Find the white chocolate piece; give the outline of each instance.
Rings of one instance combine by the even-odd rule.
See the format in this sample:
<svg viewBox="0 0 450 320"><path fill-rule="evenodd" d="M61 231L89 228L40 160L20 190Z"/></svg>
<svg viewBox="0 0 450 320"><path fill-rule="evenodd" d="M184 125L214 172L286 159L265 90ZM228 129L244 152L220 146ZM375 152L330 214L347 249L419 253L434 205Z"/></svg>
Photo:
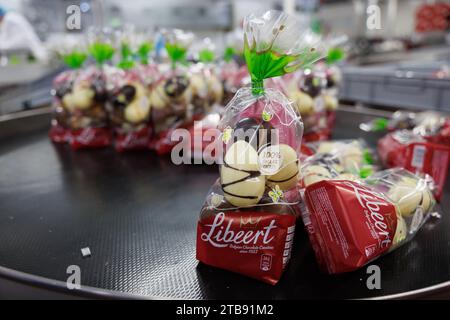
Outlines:
<svg viewBox="0 0 450 320"><path fill-rule="evenodd" d="M124 115L126 120L131 123L138 123L144 120L149 116L150 110L150 102L146 94L146 90L142 85L138 83L134 83L133 85L136 90L135 96L133 100L125 109Z"/></svg>
<svg viewBox="0 0 450 320"><path fill-rule="evenodd" d="M149 96L150 100L150 105L156 109L163 109L171 107L175 104L182 104L186 105L190 103L192 99L192 89L190 84L183 92L183 93L176 97L171 97L167 95L165 90L166 80L158 84L151 92Z"/></svg>
<svg viewBox="0 0 450 320"><path fill-rule="evenodd" d="M343 173L334 178L336 180L346 180L355 181L359 180L359 177L350 173Z"/></svg>
<svg viewBox="0 0 450 320"><path fill-rule="evenodd" d="M345 173L345 171L343 167L339 164L333 164L332 167L336 173L337 172L339 174Z"/></svg>
<svg viewBox="0 0 450 320"><path fill-rule="evenodd" d="M71 93L66 94L63 98L63 103L66 108L70 110L74 110L79 109L84 110L90 108L92 104L95 93L91 88L82 86L75 86Z"/></svg>
<svg viewBox="0 0 450 320"><path fill-rule="evenodd" d="M318 147L317 152L318 153L324 154L325 153L331 153L336 149L336 145L337 145L335 142L327 141L323 142L321 142Z"/></svg>
<svg viewBox="0 0 450 320"><path fill-rule="evenodd" d="M282 164L279 171L275 174L267 177L267 185L271 187L278 185L282 191L289 190L297 185L298 181L298 177L299 173L297 161L297 154L293 148L288 145L284 144L279 144L279 150L282 157Z"/></svg>
<svg viewBox="0 0 450 320"><path fill-rule="evenodd" d="M167 107L169 98L165 95L164 90L164 86L160 83L157 87L152 90L149 96L151 106L156 109L163 109Z"/></svg>
<svg viewBox="0 0 450 320"><path fill-rule="evenodd" d="M192 89L192 94L204 98L207 96L208 92L208 85L204 77L197 74L193 74L190 78L190 82Z"/></svg>
<svg viewBox="0 0 450 320"><path fill-rule="evenodd" d="M212 103L218 103L222 101L223 97L223 86L221 82L215 75L211 75L208 79L207 81L209 94L212 96Z"/></svg>
<svg viewBox="0 0 450 320"><path fill-rule="evenodd" d="M306 187L312 184L323 180L327 180L332 178L331 173L324 167L317 165L311 165L303 169L303 182L305 186Z"/></svg>
<svg viewBox="0 0 450 320"><path fill-rule="evenodd" d="M324 97L323 97L326 110L330 111L334 111L335 110L338 108L338 101L336 97L332 95L324 95Z"/></svg>
<svg viewBox="0 0 450 320"><path fill-rule="evenodd" d="M353 171L358 171L362 164L363 158L363 152L360 147L354 144L350 144L343 147L342 152L340 155L342 165L343 165L346 171L355 172Z"/></svg>
<svg viewBox="0 0 450 320"><path fill-rule="evenodd" d="M392 200L396 203L401 215L404 217L408 217L415 213L416 209L421 205L423 212L427 212L433 203L433 199L430 190L426 186L423 188L415 186L407 185L397 185L391 188L388 195Z"/></svg>
<svg viewBox="0 0 450 320"><path fill-rule="evenodd" d="M225 163L221 167L220 175L222 187L226 200L234 206L239 207L251 206L257 204L261 199L265 190L265 177L259 173L258 162L258 154L254 148L248 143L240 139L232 145L227 151L224 159Z"/></svg>
<svg viewBox="0 0 450 320"><path fill-rule="evenodd" d="M406 223L402 216L398 214L397 217L397 226L396 231L394 236L392 245L393 247L398 245L400 243L406 239L407 234L408 230L406 224Z"/></svg>
<svg viewBox="0 0 450 320"><path fill-rule="evenodd" d="M297 107L298 112L303 116L311 115L314 111L314 102L312 98L307 94L303 92L299 91L296 91L296 92L292 94L292 99Z"/></svg>

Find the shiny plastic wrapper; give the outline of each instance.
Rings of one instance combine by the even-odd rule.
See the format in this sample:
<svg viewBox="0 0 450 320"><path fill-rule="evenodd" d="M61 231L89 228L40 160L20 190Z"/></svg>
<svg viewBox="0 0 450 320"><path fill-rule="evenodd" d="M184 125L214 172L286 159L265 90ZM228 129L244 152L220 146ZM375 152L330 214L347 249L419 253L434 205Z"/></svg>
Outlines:
<svg viewBox="0 0 450 320"><path fill-rule="evenodd" d="M435 202L432 191L434 187L432 181L429 177L421 178L405 170L397 168L378 172L364 181L336 180L324 180L311 184L303 191L304 203L302 210L302 218L309 235L318 263L322 270L329 273L339 273L353 271L363 266L406 243L413 238L431 216Z"/></svg>

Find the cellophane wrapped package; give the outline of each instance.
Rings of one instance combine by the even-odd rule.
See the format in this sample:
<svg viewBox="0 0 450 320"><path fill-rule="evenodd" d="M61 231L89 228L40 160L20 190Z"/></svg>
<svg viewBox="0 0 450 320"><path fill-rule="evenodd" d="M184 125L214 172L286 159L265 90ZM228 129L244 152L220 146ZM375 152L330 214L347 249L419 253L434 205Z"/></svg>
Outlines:
<svg viewBox="0 0 450 320"><path fill-rule="evenodd" d="M222 103L224 106L228 104L234 96L239 88L250 84L250 75L249 77L247 66L240 64L239 57L242 56L240 46L233 45L232 43L228 43L224 50L222 62L219 65L220 73L220 77L223 84L223 98Z"/></svg>
<svg viewBox="0 0 450 320"><path fill-rule="evenodd" d="M65 95L63 102L67 105L70 110L70 144L73 149L88 148L95 148L109 146L111 143L111 133L108 124L108 119L105 104L107 98L106 79L105 74L95 67L89 67L81 72L75 80L71 92Z"/></svg>
<svg viewBox="0 0 450 320"><path fill-rule="evenodd" d="M302 117L305 127L304 137L303 138L305 142L319 141L328 139L330 134L327 123L327 113L325 107L325 101L322 93L326 85L326 79L324 71L319 71L309 68L295 73L293 76L285 77L287 94L297 107Z"/></svg>
<svg viewBox="0 0 450 320"><path fill-rule="evenodd" d="M109 76L108 83L109 94L107 108L109 114L109 118L114 134L114 141L115 149L120 152L128 150L148 149L152 133L150 122L150 112L151 108L148 94L148 90L143 80L137 70L128 70L118 69Z"/></svg>
<svg viewBox="0 0 450 320"><path fill-rule="evenodd" d="M199 62L192 65L190 69L190 80L192 84L193 92L193 99L192 103L194 107L194 111L193 112L194 118L201 118L206 114L211 111L213 107L222 102L223 96L223 86L218 75L218 70L215 64L215 47L209 38L205 38L197 47L196 58Z"/></svg>
<svg viewBox="0 0 450 320"><path fill-rule="evenodd" d="M302 209L302 218L309 235L318 263L322 270L329 273L339 273L353 271L408 242L422 227L431 215L435 202L432 191L433 187L432 179L427 176L422 178L402 169L397 168L378 172L364 181L338 180L322 180L308 185L304 191L304 197L305 205Z"/></svg>
<svg viewBox="0 0 450 320"><path fill-rule="evenodd" d="M114 50L108 39L94 35L89 46L89 51L96 64L82 70L78 75L74 82L71 92L65 96L65 102L71 111L70 122L70 144L73 149L105 147L111 145L112 139L111 131L108 125L108 115L106 110L107 92L107 77L105 71L105 63L111 60L114 54Z"/></svg>
<svg viewBox="0 0 450 320"><path fill-rule="evenodd" d="M177 29L165 32L166 48L171 64L159 64L159 76L152 86L150 94L150 102L152 109L151 113L153 127L156 132L150 146L154 150L159 154L165 154L169 153L177 142L171 141L171 135L174 129L190 127L192 125L194 108L192 103L193 91L192 83L190 79L188 68L184 66L186 59L187 48L191 43L193 38L192 34Z"/></svg>
<svg viewBox="0 0 450 320"><path fill-rule="evenodd" d="M308 42L308 37L300 31L305 29L296 19L279 11L269 11L260 16L250 15L244 21L244 43L246 60L252 79L252 87L240 89L227 106L218 128L223 133L217 143L223 150L220 166L220 177L209 191L200 214L197 231L197 259L206 264L232 271L272 284L276 284L289 260L295 228L295 223L300 199L298 188L298 152L301 142L303 126L300 116L281 92L263 87L264 79L281 75L313 62L321 57L321 51L318 43Z"/></svg>
<svg viewBox="0 0 450 320"><path fill-rule="evenodd" d="M71 46L63 49L63 52L60 52L60 57L69 70L64 71L57 75L53 81L52 90L51 92L53 97L52 102L52 117L49 135L50 139L56 143L66 143L70 141L70 109L71 105L66 102L69 102L74 83L81 71L82 66L87 58L87 54L82 46L76 45L78 46Z"/></svg>
<svg viewBox="0 0 450 320"><path fill-rule="evenodd" d="M303 143L301 148L302 176L301 185L306 186L323 179L341 179L356 180L370 176L379 169L378 163L375 150L370 149L363 140L335 140L333 141L325 141L309 143Z"/></svg>
<svg viewBox="0 0 450 320"><path fill-rule="evenodd" d="M114 134L114 145L116 150L120 152L128 150L148 149L150 142L152 132L150 124L150 104L148 87L144 77L143 68L137 68L138 62L135 61L135 52L139 52L143 44L138 42L137 35L129 30L117 31L116 38L116 50L120 52L120 59L117 64L117 67L107 73L108 100L106 105L109 116L109 123ZM141 60L145 60L144 52L140 52L139 56Z"/></svg>
<svg viewBox="0 0 450 320"><path fill-rule="evenodd" d="M450 145L434 143L427 140L423 135L411 130L400 130L389 133L378 141L377 149L380 160L384 166L389 168L400 167L404 168L416 174L421 175L429 174L434 179L436 186L436 199L440 199L445 184L450 162Z"/></svg>

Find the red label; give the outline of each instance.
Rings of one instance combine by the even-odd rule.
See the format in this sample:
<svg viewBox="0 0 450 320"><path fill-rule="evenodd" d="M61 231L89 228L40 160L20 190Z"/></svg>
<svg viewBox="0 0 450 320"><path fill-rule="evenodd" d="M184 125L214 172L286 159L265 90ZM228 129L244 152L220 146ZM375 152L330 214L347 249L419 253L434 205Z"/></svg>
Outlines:
<svg viewBox="0 0 450 320"><path fill-rule="evenodd" d="M59 125L52 125L49 132L49 136L52 141L56 143L65 143L69 141L70 139L70 130Z"/></svg>
<svg viewBox="0 0 450 320"><path fill-rule="evenodd" d="M73 130L71 131L71 135L70 142L72 149L91 148L97 148L109 146L111 143L112 137L111 131L106 128L83 128L85 129Z"/></svg>
<svg viewBox="0 0 450 320"><path fill-rule="evenodd" d="M439 200L445 184L450 161L450 147L447 145L442 145L428 142L400 141L395 137L395 133L390 133L378 141L378 153L383 164L388 167L402 167L411 172L417 174L427 174L431 176L436 184L435 197Z"/></svg>
<svg viewBox="0 0 450 320"><path fill-rule="evenodd" d="M443 146L429 143L415 142L416 143L409 144L405 153L406 161L404 168L411 172L418 174L424 173L430 175L433 179L437 189L434 191L435 197L438 201L440 198L445 184L448 171L450 156L450 148Z"/></svg>
<svg viewBox="0 0 450 320"><path fill-rule="evenodd" d="M147 126L139 130L126 133L116 132L115 142L115 146L116 150L120 152L128 150L132 150L147 149L149 146L151 134L151 128Z"/></svg>
<svg viewBox="0 0 450 320"><path fill-rule="evenodd" d="M295 226L295 215L266 214L259 212L233 212L226 213L222 212L207 217L199 221L197 231L197 259L206 264L235 272L273 284L277 283L281 276L282 272L290 257Z"/></svg>
<svg viewBox="0 0 450 320"><path fill-rule="evenodd" d="M388 201L380 194L356 182L340 180L330 180L319 182L307 187L305 193L307 207L302 215L320 266L330 273L338 273L352 271L362 266L381 255L391 247L396 228L397 218L394 205Z"/></svg>

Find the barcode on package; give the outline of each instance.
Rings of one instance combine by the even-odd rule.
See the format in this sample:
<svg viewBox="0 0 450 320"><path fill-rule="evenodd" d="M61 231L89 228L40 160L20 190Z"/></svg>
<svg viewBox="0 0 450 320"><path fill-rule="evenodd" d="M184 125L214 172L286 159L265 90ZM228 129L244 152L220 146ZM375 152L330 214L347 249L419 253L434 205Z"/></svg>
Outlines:
<svg viewBox="0 0 450 320"><path fill-rule="evenodd" d="M426 150L426 147L422 145L417 145L415 146L414 146L412 158L411 163L412 166L416 168L421 169L423 168Z"/></svg>

